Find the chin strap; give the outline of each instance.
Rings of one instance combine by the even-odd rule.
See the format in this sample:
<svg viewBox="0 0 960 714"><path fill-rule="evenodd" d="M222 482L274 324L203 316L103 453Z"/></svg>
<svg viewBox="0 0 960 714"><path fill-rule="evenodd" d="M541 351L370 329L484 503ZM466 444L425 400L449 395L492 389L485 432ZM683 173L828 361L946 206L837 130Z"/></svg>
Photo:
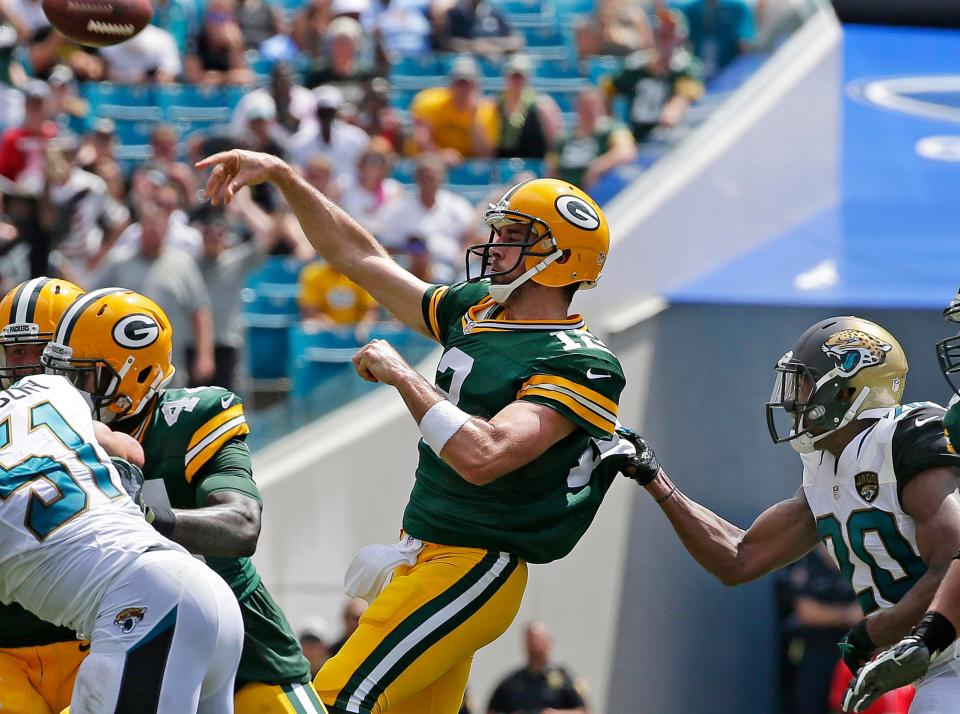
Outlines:
<svg viewBox="0 0 960 714"><path fill-rule="evenodd" d="M521 285L559 259L563 255L563 251L558 249L533 267L508 284L504 285L498 285L492 284L489 286L488 293L493 300L500 304L504 304L513 292Z"/></svg>

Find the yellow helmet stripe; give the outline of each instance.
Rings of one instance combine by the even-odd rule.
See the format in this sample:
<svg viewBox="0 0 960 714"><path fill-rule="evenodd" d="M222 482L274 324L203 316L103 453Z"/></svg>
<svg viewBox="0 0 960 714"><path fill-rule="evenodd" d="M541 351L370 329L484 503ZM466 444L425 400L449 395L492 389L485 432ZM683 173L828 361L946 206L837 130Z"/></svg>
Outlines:
<svg viewBox="0 0 960 714"><path fill-rule="evenodd" d="M81 297L73 303L63 316L58 326L54 341L60 344L67 344L76 323L88 306L100 298L110 294L120 293L125 289L114 287L93 291Z"/></svg>
<svg viewBox="0 0 960 714"><path fill-rule="evenodd" d="M11 317L11 322L21 324L33 322L37 302L43 288L51 279L46 277L38 277L24 283L14 299Z"/></svg>

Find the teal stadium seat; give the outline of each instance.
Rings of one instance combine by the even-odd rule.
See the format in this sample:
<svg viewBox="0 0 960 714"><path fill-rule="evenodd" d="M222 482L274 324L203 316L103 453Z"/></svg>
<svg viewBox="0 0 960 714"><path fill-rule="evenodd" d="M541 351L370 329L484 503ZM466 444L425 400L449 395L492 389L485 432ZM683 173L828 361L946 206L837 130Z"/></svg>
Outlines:
<svg viewBox="0 0 960 714"><path fill-rule="evenodd" d="M276 380L287 376L288 346L288 331L299 320L299 311L296 299L296 285L283 284L273 283L259 283L256 292L249 288L242 291L244 321L246 325L246 336L247 366L250 377L255 380Z"/></svg>
<svg viewBox="0 0 960 714"><path fill-rule="evenodd" d="M359 346L351 327L328 329L319 329L297 324L289 329L289 374L291 381L291 392L294 397L301 399L308 398L322 385L336 379L347 377L352 370L351 360ZM349 387L349 383L345 378L341 384Z"/></svg>

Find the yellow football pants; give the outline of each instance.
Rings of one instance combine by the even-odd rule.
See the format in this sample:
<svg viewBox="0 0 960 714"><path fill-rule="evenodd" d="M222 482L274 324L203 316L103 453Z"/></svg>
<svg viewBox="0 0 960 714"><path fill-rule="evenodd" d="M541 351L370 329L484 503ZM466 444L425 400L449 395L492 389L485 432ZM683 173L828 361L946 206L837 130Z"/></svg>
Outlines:
<svg viewBox="0 0 960 714"><path fill-rule="evenodd" d="M78 669L88 650L86 643L71 641L36 647L0 648L0 711L4 714L58 714L69 705L74 682Z"/></svg>
<svg viewBox="0 0 960 714"><path fill-rule="evenodd" d="M313 682L323 703L340 711L368 714L458 714L475 652L504 633L518 612L527 577L526 563L510 553L427 544L413 566L398 567L392 580L361 617L359 627L335 657L325 663Z"/></svg>
<svg viewBox="0 0 960 714"><path fill-rule="evenodd" d="M326 710L310 683L300 684L272 685L254 682L245 685L234 694L235 714L326 714Z"/></svg>

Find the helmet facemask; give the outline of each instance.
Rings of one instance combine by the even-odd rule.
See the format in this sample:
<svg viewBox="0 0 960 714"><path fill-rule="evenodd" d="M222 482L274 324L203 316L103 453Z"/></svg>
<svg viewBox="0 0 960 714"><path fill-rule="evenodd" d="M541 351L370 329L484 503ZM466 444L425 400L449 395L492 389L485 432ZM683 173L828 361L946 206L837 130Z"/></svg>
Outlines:
<svg viewBox="0 0 960 714"><path fill-rule="evenodd" d="M80 392L84 394L90 405L93 417L103 423L108 424L126 416L131 406L129 397L116 393L122 377L107 361L100 359L73 359L70 347L51 342L47 345L41 358L41 363L46 373L65 377ZM124 367L129 368L133 360L129 360Z"/></svg>
<svg viewBox="0 0 960 714"><path fill-rule="evenodd" d="M527 257L543 258L531 268L506 285L492 283L488 294L499 303L503 304L519 286L563 256L563 251L558 249L549 226L545 221L530 215L507 209L500 204L491 204L484 216L484 222L492 228L487 242L470 246L466 249L466 272L468 283L511 274L524 264ZM495 247L501 249L517 249L517 259L509 268L493 271L490 251ZM526 231L522 241L501 242L496 240L505 226L518 224L526 225ZM545 249L541 246L545 243L549 246ZM539 250L533 249L541 245Z"/></svg>
<svg viewBox="0 0 960 714"><path fill-rule="evenodd" d="M22 363L15 366L7 365L7 348L34 346L42 349L52 336L50 333L40 333L38 325L31 323L29 324L13 324L5 326L0 333L0 389L7 389L20 379L24 377L42 373L44 370L38 355L36 362Z"/></svg>
<svg viewBox="0 0 960 714"><path fill-rule="evenodd" d="M940 341L935 345L941 370L951 388L956 394L960 395L960 334ZM944 311L944 317L948 320L954 322L960 322L960 292Z"/></svg>
<svg viewBox="0 0 960 714"><path fill-rule="evenodd" d="M815 444L822 439L847 425L857 414L871 390L866 385L853 394L853 398L841 396L847 389L856 389L850 382L850 377L843 374L838 367L820 377L800 361L793 359L793 352L787 352L776 365L776 378L770 401L765 404L768 429L775 444L788 442L800 453L810 453L816 449ZM782 417L778 418L778 409L782 409L790 418L789 426L785 425ZM780 436L780 431L788 429L786 436Z"/></svg>

